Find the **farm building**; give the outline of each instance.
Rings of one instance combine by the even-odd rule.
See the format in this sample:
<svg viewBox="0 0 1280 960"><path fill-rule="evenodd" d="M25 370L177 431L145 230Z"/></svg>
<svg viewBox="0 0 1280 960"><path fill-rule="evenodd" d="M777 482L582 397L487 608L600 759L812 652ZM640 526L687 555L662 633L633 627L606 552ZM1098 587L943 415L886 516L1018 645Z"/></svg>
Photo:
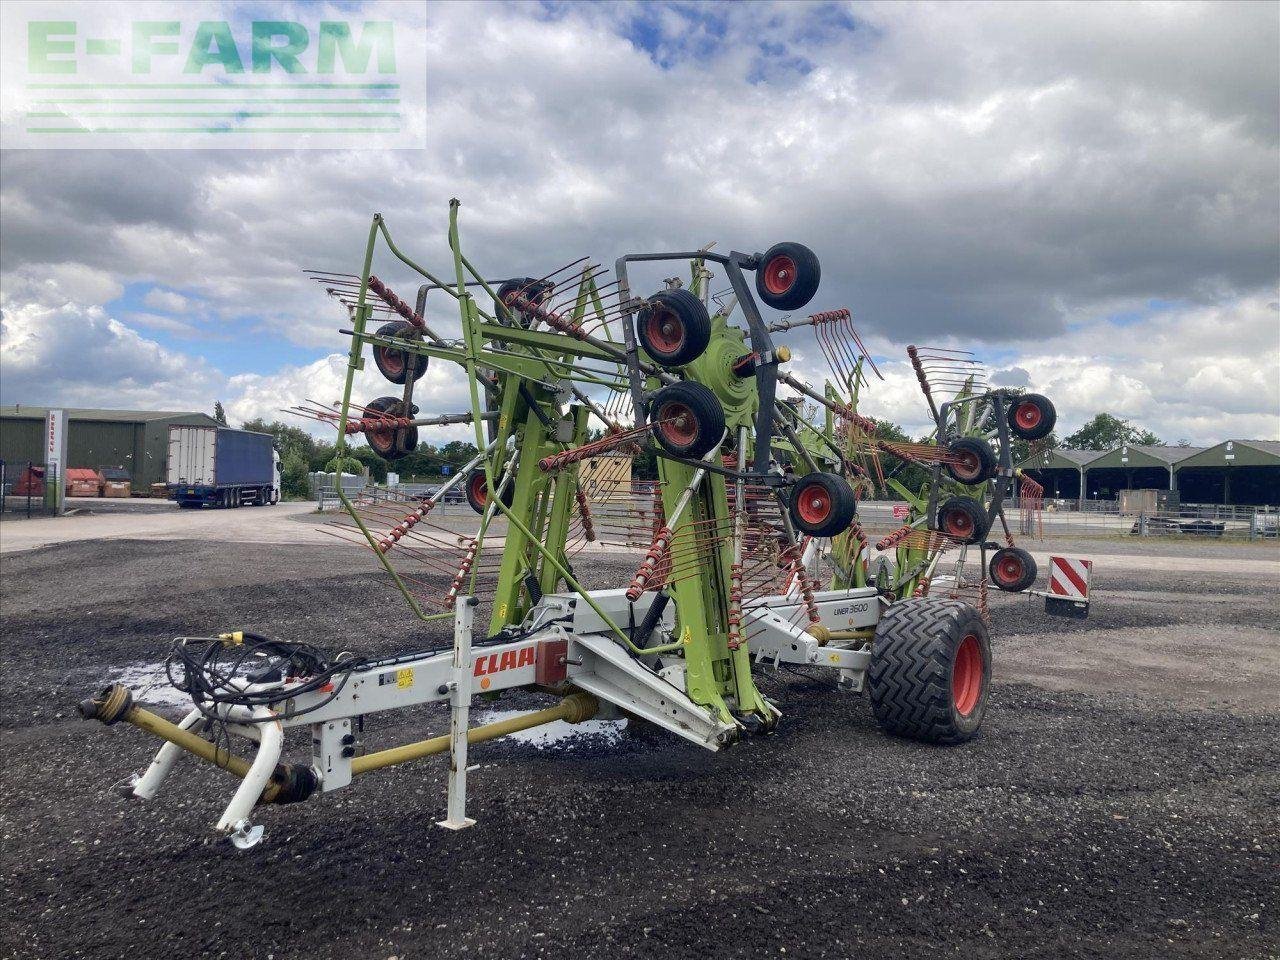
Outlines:
<svg viewBox="0 0 1280 960"><path fill-rule="evenodd" d="M170 425L218 426L217 421L205 414L192 412L84 409L64 408L67 414L68 468L122 468L129 473L134 491L146 491L153 483L164 482ZM41 465L44 461L43 432L48 407L0 406L0 457L13 472L30 461Z"/></svg>
<svg viewBox="0 0 1280 960"><path fill-rule="evenodd" d="M1047 498L1114 500L1122 490L1153 489L1173 491L1177 502L1209 504L1280 505L1280 441L1228 440L1209 448L1191 447L1127 445L1104 451L1076 450L1056 448L1037 453L1016 465L1044 487Z"/></svg>
<svg viewBox="0 0 1280 960"><path fill-rule="evenodd" d="M1280 441L1229 440L1198 452L1178 463L1178 484L1184 501L1236 504L1280 504Z"/></svg>

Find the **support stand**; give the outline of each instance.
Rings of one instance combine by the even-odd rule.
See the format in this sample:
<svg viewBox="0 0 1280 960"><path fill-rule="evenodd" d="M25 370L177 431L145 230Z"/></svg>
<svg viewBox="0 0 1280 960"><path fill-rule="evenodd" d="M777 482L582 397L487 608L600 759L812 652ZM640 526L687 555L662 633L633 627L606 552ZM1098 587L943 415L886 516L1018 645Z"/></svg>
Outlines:
<svg viewBox="0 0 1280 960"><path fill-rule="evenodd" d="M477 600L471 596L457 597L455 608L455 626L453 656L453 678L449 685L451 706L450 759L446 819L436 822L439 826L454 830L460 830L474 825L476 821L465 815L469 715L472 667L471 646L472 623Z"/></svg>

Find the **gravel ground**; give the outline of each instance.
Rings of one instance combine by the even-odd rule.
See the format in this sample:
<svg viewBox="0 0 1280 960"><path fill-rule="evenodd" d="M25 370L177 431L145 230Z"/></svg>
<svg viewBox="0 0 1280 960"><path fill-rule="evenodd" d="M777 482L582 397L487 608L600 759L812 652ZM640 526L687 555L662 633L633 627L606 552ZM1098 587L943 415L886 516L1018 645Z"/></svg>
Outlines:
<svg viewBox="0 0 1280 960"><path fill-rule="evenodd" d="M430 760L386 771L331 796L260 812L267 842L244 854L213 840L210 828L233 789L225 774L189 763L177 770L167 793L148 806L117 800L108 787L150 757L155 745L131 727L104 728L74 719L73 702L124 666L161 660L173 636L241 626L331 647L388 651L448 640L446 627L416 628L362 555L317 546L118 541L66 545L4 557L0 802L5 910L0 956L28 958L97 957L361 958L594 956L993 957L1278 957L1280 665L1274 577L1098 571L1090 621L1048 620L1033 602L999 599L993 703L981 736L960 748L930 748L879 734L864 699L838 695L827 681L787 674L761 683L784 704L780 732L713 756L660 733L633 731L619 741L577 739L549 749L503 740L473 748L470 810L480 825L456 835L431 825L444 813L444 763ZM366 725L372 749L442 731L443 713L428 708ZM591 564L598 585L616 583L634 564L622 557ZM533 698L511 697L501 707L531 706Z"/></svg>

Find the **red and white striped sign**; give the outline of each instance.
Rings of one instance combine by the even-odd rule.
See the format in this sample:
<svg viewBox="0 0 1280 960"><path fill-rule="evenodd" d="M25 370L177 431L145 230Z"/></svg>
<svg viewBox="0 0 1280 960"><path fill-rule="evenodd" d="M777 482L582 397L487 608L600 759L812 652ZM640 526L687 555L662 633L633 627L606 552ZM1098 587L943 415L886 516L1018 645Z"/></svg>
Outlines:
<svg viewBox="0 0 1280 960"><path fill-rule="evenodd" d="M904 520L908 518L909 514L909 506L906 504L895 504L892 509L892 513L895 520Z"/></svg>
<svg viewBox="0 0 1280 960"><path fill-rule="evenodd" d="M1092 561L1079 559L1050 556L1049 592L1054 595L1087 601Z"/></svg>

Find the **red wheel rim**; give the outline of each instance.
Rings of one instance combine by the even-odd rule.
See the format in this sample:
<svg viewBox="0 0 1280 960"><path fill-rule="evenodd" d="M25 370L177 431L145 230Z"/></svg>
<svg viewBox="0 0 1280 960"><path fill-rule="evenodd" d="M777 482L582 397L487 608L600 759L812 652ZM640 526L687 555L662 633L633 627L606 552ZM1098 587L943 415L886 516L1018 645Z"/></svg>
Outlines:
<svg viewBox="0 0 1280 960"><path fill-rule="evenodd" d="M798 492L796 501L797 505L797 513L804 522L811 525L820 525L829 518L832 508L832 502L830 494L822 484L810 484Z"/></svg>
<svg viewBox="0 0 1280 960"><path fill-rule="evenodd" d="M1015 583L1022 578L1024 571L1024 566L1020 558L1015 555L1008 555L999 559L996 564L996 575L1001 584L1007 585Z"/></svg>
<svg viewBox="0 0 1280 960"><path fill-rule="evenodd" d="M476 474L468 481L472 500L483 508L487 503L488 490L484 474Z"/></svg>
<svg viewBox="0 0 1280 960"><path fill-rule="evenodd" d="M1032 429L1038 426L1042 419L1042 412L1037 404L1029 401L1019 404L1015 411L1015 419L1020 428L1027 429Z"/></svg>
<svg viewBox="0 0 1280 960"><path fill-rule="evenodd" d="M952 673L952 692L956 710L961 716L969 716L974 710L979 700L981 693L984 668L982 651L977 636L973 634L969 634L964 637L957 651Z"/></svg>
<svg viewBox="0 0 1280 960"><path fill-rule="evenodd" d="M778 255L771 259L763 269L764 286L771 295L783 295L794 285L796 274L796 266L794 261L791 257L784 255Z"/></svg>
<svg viewBox="0 0 1280 960"><path fill-rule="evenodd" d="M645 323L645 332L648 341L653 348L664 356L674 355L685 342L685 328L679 317L672 311L652 307Z"/></svg>
<svg viewBox="0 0 1280 960"><path fill-rule="evenodd" d="M380 453L390 451L394 445L395 437L394 429L365 430L366 440L371 448Z"/></svg>
<svg viewBox="0 0 1280 960"><path fill-rule="evenodd" d="M977 454L969 450L965 450L958 454L958 461L953 466L954 472L959 479L973 479L981 474L981 463Z"/></svg>
<svg viewBox="0 0 1280 960"><path fill-rule="evenodd" d="M659 428L664 438L673 444L682 447L691 445L697 438L699 433L698 426L692 410L685 404L673 401L663 405L659 411Z"/></svg>
<svg viewBox="0 0 1280 960"><path fill-rule="evenodd" d="M974 527L974 522L967 512L958 509L954 509L944 514L944 528L949 535L961 538L966 538L972 534Z"/></svg>
<svg viewBox="0 0 1280 960"><path fill-rule="evenodd" d="M390 374L398 374L405 369L406 359L404 352L394 348L380 347L381 356L383 361L381 365L386 372Z"/></svg>

